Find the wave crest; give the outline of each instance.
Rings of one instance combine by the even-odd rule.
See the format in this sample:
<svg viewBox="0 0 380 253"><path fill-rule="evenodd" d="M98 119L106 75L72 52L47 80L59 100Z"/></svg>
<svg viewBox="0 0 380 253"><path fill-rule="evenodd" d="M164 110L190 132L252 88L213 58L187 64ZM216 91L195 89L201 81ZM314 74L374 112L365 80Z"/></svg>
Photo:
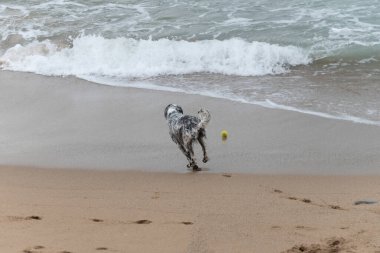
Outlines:
<svg viewBox="0 0 380 253"><path fill-rule="evenodd" d="M173 75L205 72L229 75L254 76L285 73L291 65L292 66L311 63L311 59L308 52L295 46L282 46L261 42L249 42L236 38L222 41L216 40L208 40L191 42L187 41L176 41L167 39L153 40L138 40L130 38L123 38L107 39L100 36L82 36L73 40L72 48L61 48L48 40L40 42L34 42L24 46L17 45L7 50L0 58L4 69L33 72L46 75L73 75L77 76L90 75L96 75L126 77L132 78L137 77L150 77L164 75Z"/></svg>

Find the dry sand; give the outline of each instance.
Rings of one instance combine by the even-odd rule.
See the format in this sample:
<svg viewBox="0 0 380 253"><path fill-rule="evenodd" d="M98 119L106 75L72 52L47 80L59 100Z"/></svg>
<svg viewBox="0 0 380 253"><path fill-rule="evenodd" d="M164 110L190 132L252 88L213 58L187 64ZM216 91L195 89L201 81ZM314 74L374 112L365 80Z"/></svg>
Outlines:
<svg viewBox="0 0 380 253"><path fill-rule="evenodd" d="M380 127L328 119L292 112L269 109L200 96L97 85L74 78L51 78L30 74L0 71L0 165L0 230L0 252L8 253L69 252L75 253L100 252L292 252L380 252L379 203L355 205L356 200L380 200ZM181 104L187 113L195 113L202 105L210 110L213 117L208 130L208 145L211 159L203 172L195 173L185 170L186 161L171 141L163 115L163 108L169 103ZM227 143L222 144L219 133L223 128L231 132Z"/></svg>
<svg viewBox="0 0 380 253"><path fill-rule="evenodd" d="M131 252L276 252L343 252L380 252L380 204L366 205L353 205L358 200L380 198L380 177L356 176L283 176L201 173L122 172L75 170L50 170L27 168L12 168L2 167L0 173L0 252ZM322 251L306 251L318 248Z"/></svg>

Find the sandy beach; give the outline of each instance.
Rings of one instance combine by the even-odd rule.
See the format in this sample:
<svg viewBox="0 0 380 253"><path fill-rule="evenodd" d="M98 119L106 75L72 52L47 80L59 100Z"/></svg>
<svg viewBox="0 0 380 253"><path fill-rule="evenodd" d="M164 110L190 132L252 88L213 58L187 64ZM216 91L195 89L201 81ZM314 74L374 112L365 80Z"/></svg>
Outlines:
<svg viewBox="0 0 380 253"><path fill-rule="evenodd" d="M380 252L379 203L380 127L328 119L293 112L271 109L214 98L170 92L103 86L71 77L46 77L32 74L0 71L0 200L0 252L69 252L73 253L98 252ZM207 130L210 162L202 166L204 171L196 173L187 170L185 159L170 139L163 113L164 108L169 102L182 105L186 113L195 114L200 107L208 108L212 114L212 120ZM226 143L221 142L219 134L222 129L229 130L230 136ZM376 201L371 204L356 201Z"/></svg>
<svg viewBox="0 0 380 253"><path fill-rule="evenodd" d="M380 198L379 187L380 177L356 176L278 176L202 173L170 173L121 171L117 172L78 170L62 170L2 167L0 171L0 224L0 252L82 252L279 252L380 252L379 205L355 205L354 201Z"/></svg>

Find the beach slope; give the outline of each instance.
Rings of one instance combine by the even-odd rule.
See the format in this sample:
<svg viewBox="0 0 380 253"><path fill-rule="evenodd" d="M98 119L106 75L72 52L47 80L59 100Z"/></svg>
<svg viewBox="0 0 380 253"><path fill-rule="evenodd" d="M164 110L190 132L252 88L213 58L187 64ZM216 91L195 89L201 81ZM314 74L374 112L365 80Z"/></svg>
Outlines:
<svg viewBox="0 0 380 253"><path fill-rule="evenodd" d="M121 171L117 172L89 170L64 170L2 167L0 171L0 252L79 252L83 253L100 252L190 252L362 252L376 252L380 251L379 203L354 205L357 200L379 199L380 176L276 176L205 173L168 173ZM305 251L318 248L322 251Z"/></svg>

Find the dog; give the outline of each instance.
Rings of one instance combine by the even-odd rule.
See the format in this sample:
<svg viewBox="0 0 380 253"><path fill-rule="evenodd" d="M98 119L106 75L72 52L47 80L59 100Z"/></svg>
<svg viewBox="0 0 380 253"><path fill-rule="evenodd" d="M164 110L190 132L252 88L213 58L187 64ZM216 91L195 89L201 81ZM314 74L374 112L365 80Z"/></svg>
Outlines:
<svg viewBox="0 0 380 253"><path fill-rule="evenodd" d="M164 113L165 119L167 120L169 128L169 133L173 141L177 144L179 148L186 157L189 163L186 167L191 168L195 171L201 170L196 163L193 148L193 143L197 142L201 145L203 153L203 162L205 163L209 160L206 149L204 138L206 138L206 132L205 127L210 122L211 116L209 112L205 109L200 109L197 116L184 115L181 107L175 104L170 104L165 108Z"/></svg>

